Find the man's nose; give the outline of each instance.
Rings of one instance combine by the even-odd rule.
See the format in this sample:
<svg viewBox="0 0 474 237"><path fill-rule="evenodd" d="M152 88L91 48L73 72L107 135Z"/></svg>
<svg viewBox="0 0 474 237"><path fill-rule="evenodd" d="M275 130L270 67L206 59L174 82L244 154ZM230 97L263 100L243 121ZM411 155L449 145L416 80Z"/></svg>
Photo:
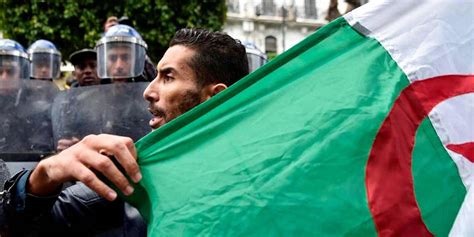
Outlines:
<svg viewBox="0 0 474 237"><path fill-rule="evenodd" d="M97 69L90 66L86 66L83 71L85 75L86 74L90 74L94 71L92 70L96 70Z"/></svg>
<svg viewBox="0 0 474 237"><path fill-rule="evenodd" d="M143 95L144 99L150 102L154 102L159 101L159 82L158 84L156 77L147 87L144 91Z"/></svg>
<svg viewBox="0 0 474 237"><path fill-rule="evenodd" d="M9 76L7 72L6 71L2 71L1 73L0 71L0 80L8 80L9 78Z"/></svg>
<svg viewBox="0 0 474 237"><path fill-rule="evenodd" d="M127 62L119 57L116 62L116 66L117 68L121 68L121 69L125 67L126 63Z"/></svg>

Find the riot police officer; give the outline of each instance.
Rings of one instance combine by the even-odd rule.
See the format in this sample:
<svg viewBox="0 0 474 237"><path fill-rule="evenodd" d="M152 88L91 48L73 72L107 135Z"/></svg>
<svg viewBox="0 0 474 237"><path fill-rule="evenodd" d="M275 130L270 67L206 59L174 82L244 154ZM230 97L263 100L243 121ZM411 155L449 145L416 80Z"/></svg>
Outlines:
<svg viewBox="0 0 474 237"><path fill-rule="evenodd" d="M57 79L60 75L61 54L53 43L47 40L40 39L36 41L28 48L28 52L30 60L30 75L32 79L47 80Z"/></svg>
<svg viewBox="0 0 474 237"><path fill-rule="evenodd" d="M17 119L12 116L13 114L7 112L12 110L20 94L19 93L21 86L21 79L25 79L29 77L28 64L28 57L23 47L15 41L7 39L0 39L0 120L0 152L5 151L10 151L15 148L11 146L20 141L16 140L12 141L9 135L12 130L15 129L12 125ZM0 158L0 163L3 163L0 167L0 183L2 187L6 180L5 177L10 176L10 171L5 165L3 154ZM7 220L4 210L0 210L0 235L5 235L6 222Z"/></svg>
<svg viewBox="0 0 474 237"><path fill-rule="evenodd" d="M95 50L97 54L97 72L102 84L109 84L76 89L68 92L57 99L59 103L53 107L53 117L70 119L61 119L60 123L55 124L54 131L58 151L65 149L75 143L88 134L106 133L130 137L136 141L150 131L146 123L150 118L150 114L146 108L146 102L140 98L149 81L153 80L156 75L156 70L152 63L147 61L146 52L147 45L138 32L132 27L120 24L111 27L97 43ZM68 101L66 103L60 101Z"/></svg>
<svg viewBox="0 0 474 237"><path fill-rule="evenodd" d="M53 151L52 132L50 115L51 103L58 90L52 83L41 81L20 80L30 78L30 63L28 55L22 46L17 42L7 39L2 39L0 42L0 73L1 77L0 88L0 152L4 157L6 153L47 153Z"/></svg>
<svg viewBox="0 0 474 237"><path fill-rule="evenodd" d="M22 132L18 130L24 126L18 126L19 117L15 111L23 98L22 93L22 83L21 79L27 79L29 75L28 67L29 63L27 54L22 46L18 42L7 39L0 39L0 114L0 152L11 152L17 149L19 145L24 143L20 140L13 140L12 134L17 136Z"/></svg>

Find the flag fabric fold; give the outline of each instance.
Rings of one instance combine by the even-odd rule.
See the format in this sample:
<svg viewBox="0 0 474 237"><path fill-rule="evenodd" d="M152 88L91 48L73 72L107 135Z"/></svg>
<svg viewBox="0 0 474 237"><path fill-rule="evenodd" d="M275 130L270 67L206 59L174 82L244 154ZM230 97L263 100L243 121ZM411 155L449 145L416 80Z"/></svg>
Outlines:
<svg viewBox="0 0 474 237"><path fill-rule="evenodd" d="M472 162L456 151L460 145L474 140L473 110L474 38L474 3L467 1L374 1L330 23L269 63L219 94L143 138L136 144L143 178L133 195L125 198L137 207L148 222L148 235L153 236L192 236L201 235L224 236L385 236L415 233L441 236L474 233L467 225L474 215L469 208Z"/></svg>

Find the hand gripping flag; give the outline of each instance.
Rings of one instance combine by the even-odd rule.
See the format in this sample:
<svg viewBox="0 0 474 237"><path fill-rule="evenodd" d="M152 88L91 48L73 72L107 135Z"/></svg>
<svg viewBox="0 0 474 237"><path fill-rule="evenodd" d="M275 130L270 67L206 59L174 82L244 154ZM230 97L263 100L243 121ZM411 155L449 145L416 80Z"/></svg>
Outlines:
<svg viewBox="0 0 474 237"><path fill-rule="evenodd" d="M143 138L136 144L143 178L128 201L136 205L148 222L148 235L153 236L446 236L474 236L474 192L472 188L474 168L474 2L469 0L374 1L330 23L266 65L216 96Z"/></svg>

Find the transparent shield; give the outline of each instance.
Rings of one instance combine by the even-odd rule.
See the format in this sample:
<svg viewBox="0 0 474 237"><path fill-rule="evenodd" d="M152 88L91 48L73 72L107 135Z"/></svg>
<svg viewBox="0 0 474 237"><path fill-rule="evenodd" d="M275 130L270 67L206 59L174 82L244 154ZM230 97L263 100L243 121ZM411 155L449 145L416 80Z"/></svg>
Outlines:
<svg viewBox="0 0 474 237"><path fill-rule="evenodd" d="M67 91L63 91L55 100L52 112L53 122L53 133L56 146L61 142L66 142L81 139L90 134L97 134L104 133L130 137L136 141L151 131L148 122L151 118L151 116L147 109L148 105L142 95L148 84L146 81L139 83L121 83L83 87L75 88Z"/></svg>
<svg viewBox="0 0 474 237"><path fill-rule="evenodd" d="M134 43L126 42L109 42L97 46L97 71L100 78L120 79L123 78L132 78L141 75L144 69L145 57L145 48L142 46Z"/></svg>
<svg viewBox="0 0 474 237"><path fill-rule="evenodd" d="M58 79L60 72L60 67L61 59L60 55L49 53L31 53L30 73L30 77L38 79Z"/></svg>
<svg viewBox="0 0 474 237"><path fill-rule="evenodd" d="M59 91L53 82L47 81L25 80L15 80L15 85L13 88L11 81L0 81L0 88L4 89L0 95L0 159L6 161L8 166L16 167L10 172L13 173L22 168L30 168L42 158L53 153L55 149L54 147L52 126L51 121L51 114L52 102ZM7 91L3 88L9 88Z"/></svg>

